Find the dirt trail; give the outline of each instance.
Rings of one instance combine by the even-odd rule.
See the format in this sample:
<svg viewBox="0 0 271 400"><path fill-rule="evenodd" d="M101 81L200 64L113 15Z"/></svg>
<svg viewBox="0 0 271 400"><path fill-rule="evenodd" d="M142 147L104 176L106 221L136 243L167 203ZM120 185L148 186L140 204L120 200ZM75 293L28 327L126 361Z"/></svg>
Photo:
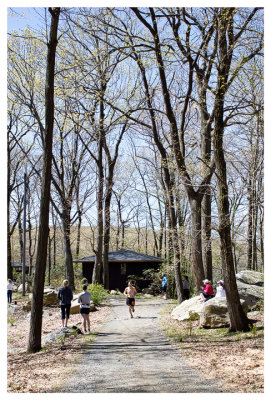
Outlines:
<svg viewBox="0 0 271 400"><path fill-rule="evenodd" d="M222 391L216 382L202 377L199 372L187 366L178 348L170 344L162 329L159 320L161 307L167 300L156 300L136 299L134 318L130 318L124 298L111 298L112 312L107 321L101 328L99 333L92 344L82 349L82 355L74 367L74 374L65 381L61 392L88 392L105 393L138 392L161 393L188 393L199 392L218 393Z"/></svg>

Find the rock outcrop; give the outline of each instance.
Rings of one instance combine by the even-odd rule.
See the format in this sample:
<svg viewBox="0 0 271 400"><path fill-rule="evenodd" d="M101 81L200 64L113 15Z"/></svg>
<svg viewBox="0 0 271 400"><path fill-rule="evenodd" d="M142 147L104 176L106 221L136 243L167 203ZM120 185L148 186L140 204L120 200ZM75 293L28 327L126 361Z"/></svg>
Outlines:
<svg viewBox="0 0 271 400"><path fill-rule="evenodd" d="M264 299L264 274L260 272L254 271L245 270L236 274L237 284L238 291L241 299L245 300L248 306L251 307L255 305L259 301Z"/></svg>
<svg viewBox="0 0 271 400"><path fill-rule="evenodd" d="M227 306L226 298L219 297L215 297L205 302L201 313L200 314L200 326L207 328L217 328L226 327L230 325L230 321ZM246 314L248 310L247 303L243 300L241 300L241 304L243 309Z"/></svg>
<svg viewBox="0 0 271 400"><path fill-rule="evenodd" d="M203 309L203 305L200 301L200 296L196 296L184 301L173 310L171 314L172 318L181 321L189 319L189 312L195 313L198 314L198 315L200 319L200 313L201 315Z"/></svg>
<svg viewBox="0 0 271 400"><path fill-rule="evenodd" d="M59 299L57 298L57 294L58 292L52 288L48 287L45 287L44 290L43 301L43 305L45 306L49 306L58 305L59 303ZM32 292L29 296L29 298L32 302Z"/></svg>
<svg viewBox="0 0 271 400"><path fill-rule="evenodd" d="M260 272L256 271L247 270L243 270L236 274L236 277L237 281L240 281L246 284L259 286L263 286L264 284L264 274Z"/></svg>

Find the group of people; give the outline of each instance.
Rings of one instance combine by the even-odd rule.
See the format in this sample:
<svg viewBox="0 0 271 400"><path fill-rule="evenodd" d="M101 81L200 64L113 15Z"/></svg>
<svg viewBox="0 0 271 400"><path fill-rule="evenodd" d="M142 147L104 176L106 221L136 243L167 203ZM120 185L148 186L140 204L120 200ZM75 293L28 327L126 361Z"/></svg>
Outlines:
<svg viewBox="0 0 271 400"><path fill-rule="evenodd" d="M211 285L209 280L207 279L203 280L203 286L202 286L200 291L199 292L200 298L201 296L201 301L202 303L214 297L226 297L226 293L225 289L224 282L223 280L220 280L217 282L218 286L216 290L216 295L214 295L213 287Z"/></svg>
<svg viewBox="0 0 271 400"><path fill-rule="evenodd" d="M71 302L73 298L72 290L69 286L69 281L65 279L63 282L63 286L59 288L57 296L60 301L62 327L67 328L70 314ZM90 332L90 321L89 317L91 294L87 289L87 284L85 283L82 288L83 292L78 295L78 302L80 305L80 312L83 322L84 333L89 334ZM135 298L137 291L130 281L124 291L126 297L126 303L129 308L130 317L133 318L133 314L135 311ZM199 293L202 302L204 302L215 296L214 292L209 280L205 279ZM226 293L223 280L217 281L218 285L216 292L216 297L226 297ZM188 276L185 276L183 283L183 290L185 299L189 299L190 294L189 289L189 283ZM8 279L7 286L7 297L8 303L12 303L12 291L13 285L11 279ZM165 299L167 299L167 293L168 283L166 275L165 273L161 279L162 283L162 291Z"/></svg>
<svg viewBox="0 0 271 400"><path fill-rule="evenodd" d="M70 314L71 303L73 296L72 290L69 286L69 281L64 279L63 285L59 290L57 296L60 301L61 315L62 325L63 329L68 327L68 322ZM87 284L84 284L82 288L84 290L78 296L78 302L80 305L80 313L83 319L83 323L84 333L89 334L90 332L90 318L89 320L90 307L91 293L87 289Z"/></svg>
<svg viewBox="0 0 271 400"><path fill-rule="evenodd" d="M68 280L63 280L63 286L59 288L57 296L60 301L61 316L62 324L63 329L68 327L68 322L70 315L71 302L73 298L72 290L69 286ZM78 298L78 302L80 305L80 313L82 317L83 321L84 333L90 333L90 322L89 317L90 307L91 293L87 289L87 284L84 284L82 288L84 290L79 294ZM9 304L12 302L12 296L13 284L11 279L8 279L7 284L7 300Z"/></svg>
<svg viewBox="0 0 271 400"><path fill-rule="evenodd" d="M190 289L189 291L190 284L188 278L188 276L185 276L185 278L183 281L183 291L185 299L188 300L190 297ZM166 275L167 274L164 274L161 280L162 284L162 292L165 300L166 298L167 300L167 295L168 281Z"/></svg>

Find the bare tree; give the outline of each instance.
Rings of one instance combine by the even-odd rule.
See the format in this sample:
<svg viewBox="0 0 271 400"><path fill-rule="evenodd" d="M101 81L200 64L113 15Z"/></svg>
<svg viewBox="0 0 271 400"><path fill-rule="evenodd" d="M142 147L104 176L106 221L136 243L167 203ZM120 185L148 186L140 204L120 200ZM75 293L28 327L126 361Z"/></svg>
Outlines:
<svg viewBox="0 0 271 400"><path fill-rule="evenodd" d="M40 215L37 254L33 289L33 293L31 311L30 329L28 343L28 352L38 352L41 348L42 313L43 305L43 295L47 255L47 248L49 232L49 212L50 194L51 178L52 156L53 131L54 121L54 88L55 62L57 42L57 36L60 8L48 8L51 15L51 21L50 36L48 44L47 66L46 75L45 104L45 123L44 142L43 163L42 186L41 194Z"/></svg>

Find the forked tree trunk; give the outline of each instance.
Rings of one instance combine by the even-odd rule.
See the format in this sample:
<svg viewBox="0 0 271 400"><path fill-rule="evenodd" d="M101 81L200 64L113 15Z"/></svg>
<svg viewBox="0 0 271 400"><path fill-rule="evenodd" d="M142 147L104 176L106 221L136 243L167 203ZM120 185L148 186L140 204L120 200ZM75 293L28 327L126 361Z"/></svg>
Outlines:
<svg viewBox="0 0 271 400"><path fill-rule="evenodd" d="M218 71L218 78L214 109L214 129L213 144L218 187L218 203L219 225L219 231L221 248L223 276L224 278L227 297L227 303L230 320L230 330L235 331L244 331L248 330L248 319L240 303L240 299L237 287L232 249L230 212L227 179L227 172L226 163L224 155L223 143L224 127L224 105L226 89L226 84L228 79L228 75L231 63L231 56L227 49L227 28L231 30L231 14L229 14L228 19L220 13L218 20L219 48L221 60L223 60Z"/></svg>

